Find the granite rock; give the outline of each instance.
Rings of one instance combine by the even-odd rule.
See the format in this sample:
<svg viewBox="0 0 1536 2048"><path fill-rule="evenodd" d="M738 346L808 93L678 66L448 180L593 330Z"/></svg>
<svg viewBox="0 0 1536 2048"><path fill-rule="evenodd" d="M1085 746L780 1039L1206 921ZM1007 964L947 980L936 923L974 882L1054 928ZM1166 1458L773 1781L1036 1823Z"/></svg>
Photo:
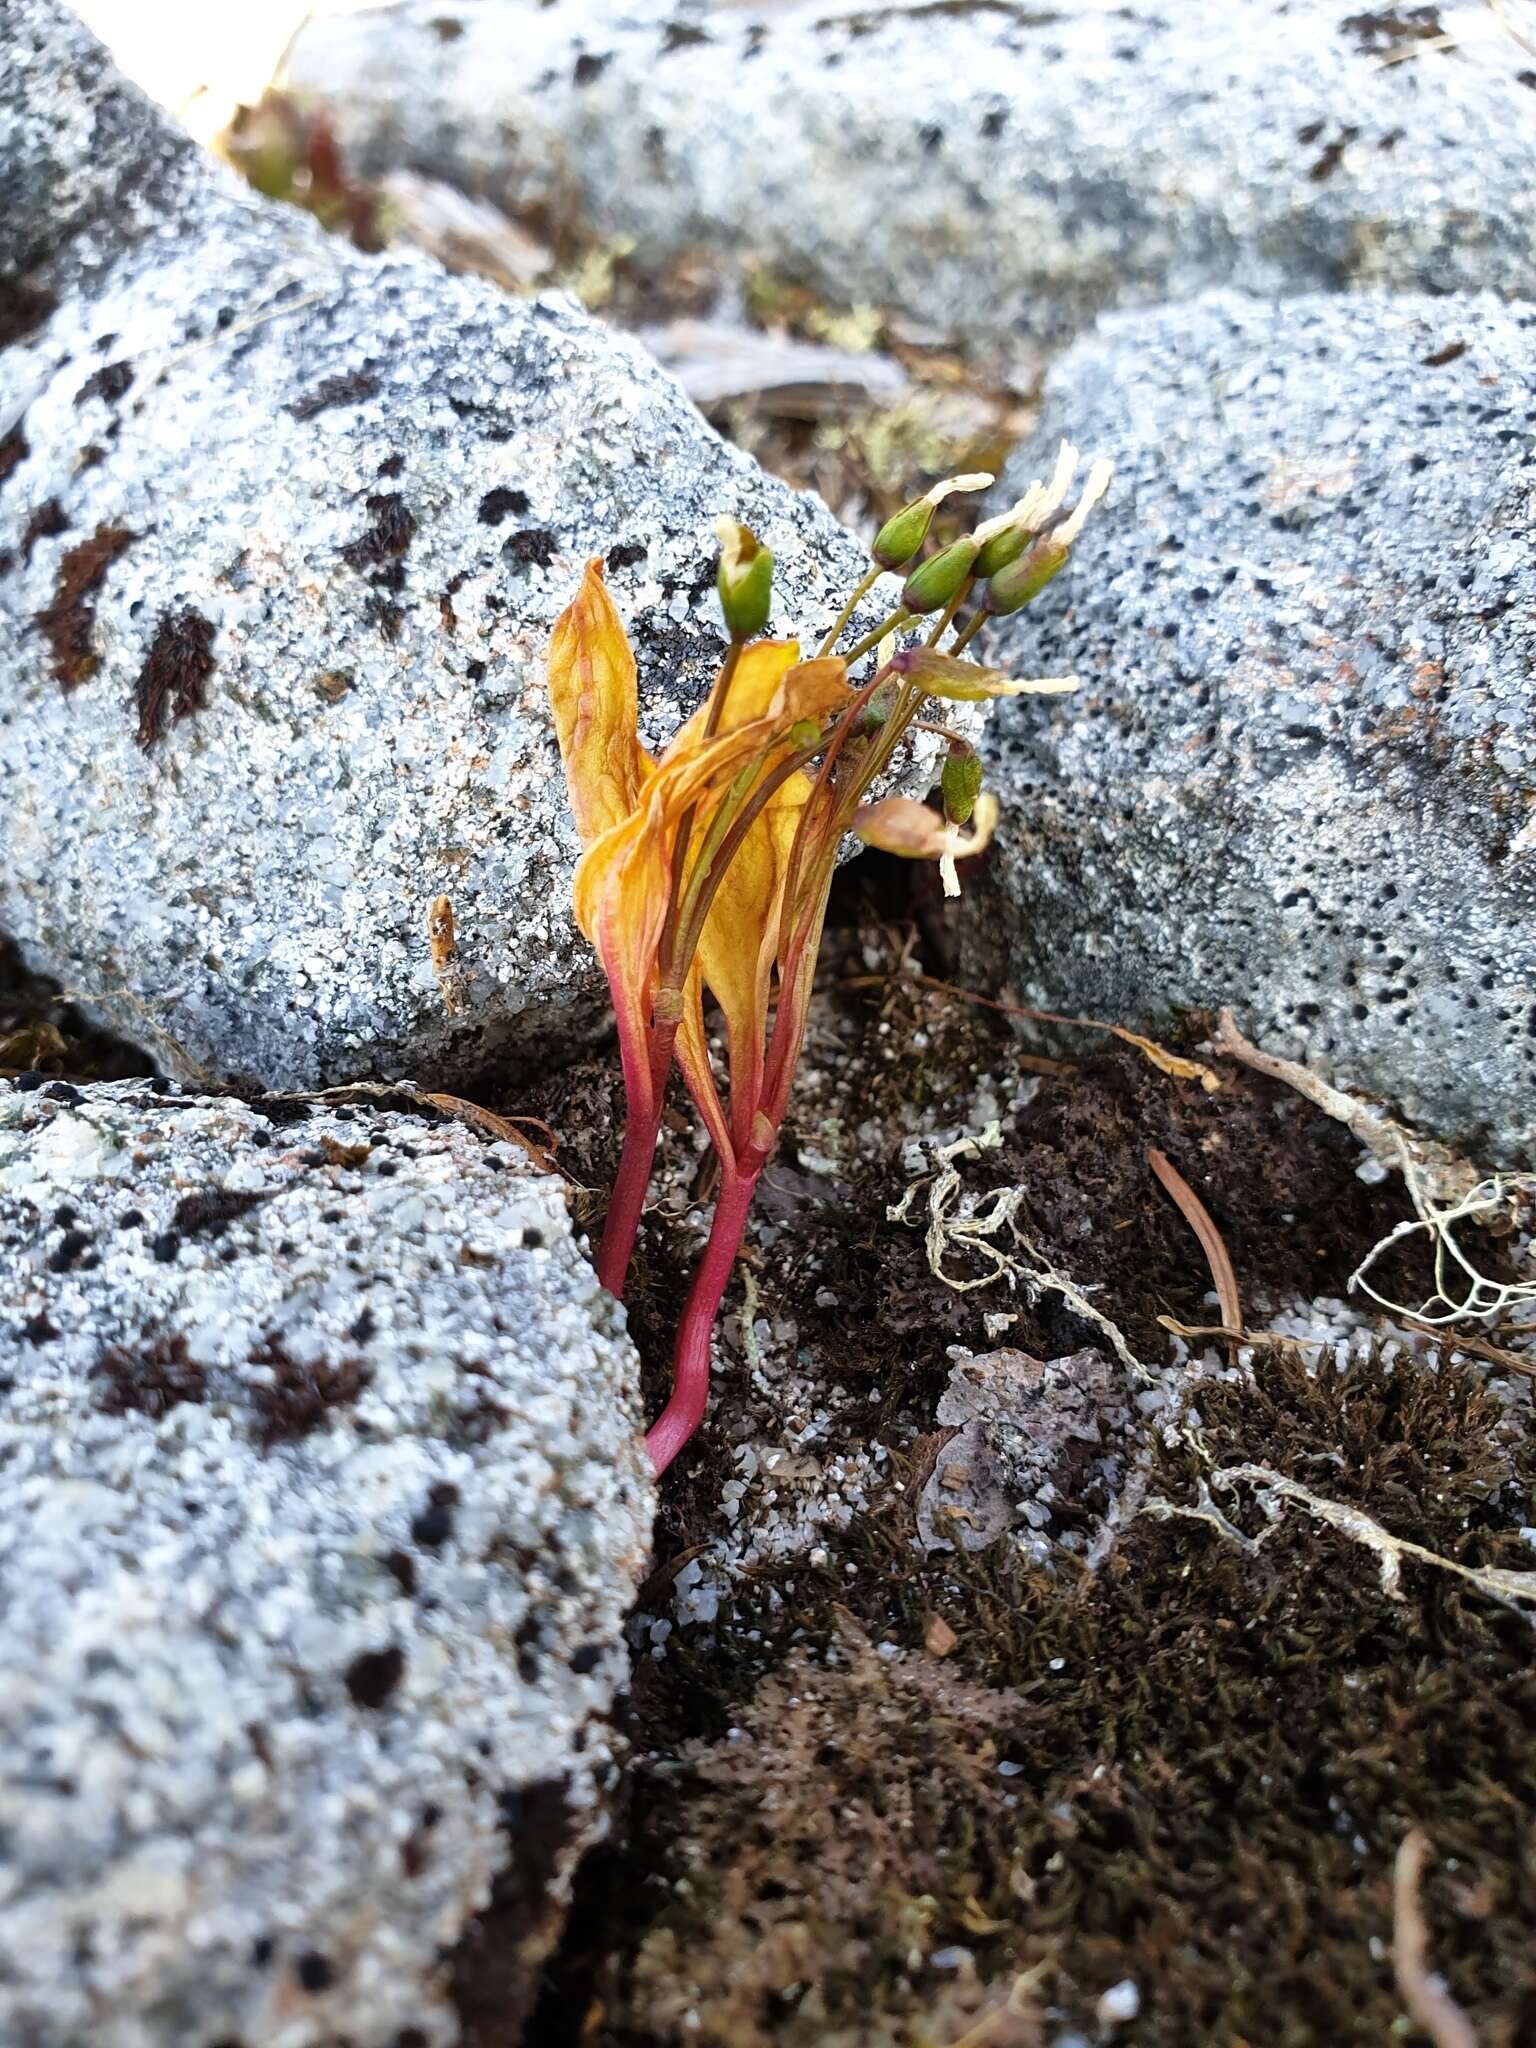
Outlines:
<svg viewBox="0 0 1536 2048"><path fill-rule="evenodd" d="M1362 285L1437 290L1484 287L1527 296L1534 288L1531 57L1482 7L1363 10L1342 0L1191 0L1157 8L1093 0L1062 6L955 0L712 8L685 0L608 0L550 7L541 0L405 0L405 4L312 19L289 52L287 83L331 108L349 161L370 174L401 166L454 182L544 225L626 240L649 270L696 250L810 286L827 300L896 310L908 325L995 359L1061 342L1106 306L1184 297L1221 283L1268 294ZM1457 47L1429 47L1444 20Z"/></svg>
<svg viewBox="0 0 1536 2048"><path fill-rule="evenodd" d="M1536 510L1536 311L1483 298L1301 298L1282 307L1224 293L1182 308L1111 318L1063 359L1048 386L1041 439L1018 452L1014 483L1039 469L1061 431L1114 455L1118 475L1065 576L993 639L990 652L1022 672L1077 671L1084 683L1076 698L1010 703L990 728L988 772L1005 805L989 889L973 905L968 972L1005 980L1025 1003L1155 1026L1177 1008L1232 1004L1250 1037L1399 1107L1428 1131L1478 1149L1489 1165L1532 1158L1536 1142L1536 587L1531 554Z"/></svg>
<svg viewBox="0 0 1536 2048"><path fill-rule="evenodd" d="M567 907L575 847L546 700L543 661L550 626L590 555L604 552L642 664L642 731L659 743L697 700L723 647L712 587L717 512L746 518L779 555L779 627L825 624L865 564L854 542L817 503L770 480L716 437L652 360L557 296L520 303L420 259L358 255L295 210L262 202L176 134L52 0L13 0L0 21L0 178L19 201L6 226L31 267L0 279L8 347L0 347L0 921L28 958L180 1073L294 1087L379 1074L462 1072L570 1021L601 984ZM457 953L435 973L427 919L439 894L451 898Z"/></svg>
<svg viewBox="0 0 1536 2048"><path fill-rule="evenodd" d="M154 2048L239 2039L248 2048L378 2048L454 2042L449 1953L499 1881L497 1933L525 1995L559 1923L578 1851L600 1831L614 1754L604 1719L627 1671L621 1624L645 1559L652 1488L638 1437L636 1363L617 1310L574 1245L558 1182L532 1170L519 1150L424 1109L205 1098L141 1080L77 1088L27 1077L0 1087L0 1590L6 1653L0 1737L0 2037L26 2048Z"/></svg>

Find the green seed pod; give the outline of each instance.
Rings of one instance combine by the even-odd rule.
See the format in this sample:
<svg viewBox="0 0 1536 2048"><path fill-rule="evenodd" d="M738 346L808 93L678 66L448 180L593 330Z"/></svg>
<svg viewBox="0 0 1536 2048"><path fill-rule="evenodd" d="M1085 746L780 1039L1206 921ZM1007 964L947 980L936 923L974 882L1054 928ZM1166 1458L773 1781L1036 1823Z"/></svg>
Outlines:
<svg viewBox="0 0 1536 2048"><path fill-rule="evenodd" d="M1002 569L1012 564L1023 554L1032 537L1029 531L1023 527L1009 527L993 534L982 544L975 563L974 574L979 581L988 581Z"/></svg>
<svg viewBox="0 0 1536 2048"><path fill-rule="evenodd" d="M821 727L817 720L810 718L805 718L792 725L789 732L789 741L798 752L814 745L821 735Z"/></svg>
<svg viewBox="0 0 1536 2048"><path fill-rule="evenodd" d="M986 587L985 609L993 615L1006 615L1021 609L1036 597L1067 561L1070 550L1067 545L1049 535L1038 540L1016 561L999 570Z"/></svg>
<svg viewBox="0 0 1536 2048"><path fill-rule="evenodd" d="M872 559L885 570L899 570L912 560L925 542L936 508L929 498L925 497L910 502L887 520L877 534L871 549Z"/></svg>
<svg viewBox="0 0 1536 2048"><path fill-rule="evenodd" d="M722 548L716 586L725 623L733 638L747 641L763 631L767 623L771 606L774 559L772 552L761 546L748 528L733 519L723 518L715 524Z"/></svg>
<svg viewBox="0 0 1536 2048"><path fill-rule="evenodd" d="M973 537L965 535L919 565L908 578L903 588L902 604L912 615L923 615L940 610L952 601L972 572L978 551Z"/></svg>
<svg viewBox="0 0 1536 2048"><path fill-rule="evenodd" d="M966 824L971 818L982 784L982 765L977 752L968 748L952 750L946 757L941 774L941 789L946 817L953 825Z"/></svg>

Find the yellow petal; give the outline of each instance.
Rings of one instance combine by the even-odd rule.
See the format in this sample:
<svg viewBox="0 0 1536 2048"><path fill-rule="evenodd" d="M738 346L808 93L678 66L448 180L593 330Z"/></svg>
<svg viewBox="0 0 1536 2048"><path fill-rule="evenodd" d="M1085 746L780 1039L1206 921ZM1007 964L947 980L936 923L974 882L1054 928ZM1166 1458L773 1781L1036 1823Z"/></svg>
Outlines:
<svg viewBox="0 0 1536 2048"><path fill-rule="evenodd" d="M670 843L656 831L643 807L618 821L589 846L577 864L572 903L579 926L597 950L607 977L622 1046L627 1056L640 1046L649 1023L655 976L655 960L668 903L670 875Z"/></svg>
<svg viewBox="0 0 1536 2048"><path fill-rule="evenodd" d="M717 736L731 733L766 716L782 678L799 662L799 642L761 639L743 650L727 689L724 708L716 729ZM662 757L665 762L702 744L709 708L707 699L671 739Z"/></svg>
<svg viewBox="0 0 1536 2048"><path fill-rule="evenodd" d="M723 876L700 935L698 957L704 979L719 1004L726 1023L730 1054L732 1123L738 1145L744 1145L761 1089L773 968L778 944L780 916L792 845L812 784L798 771L776 790L753 824Z"/></svg>
<svg viewBox="0 0 1536 2048"><path fill-rule="evenodd" d="M696 962L690 969L683 989L683 1009L675 1044L675 1055L711 1140L723 1160L729 1160L735 1150L714 1077L703 1018L701 974Z"/></svg>
<svg viewBox="0 0 1536 2048"><path fill-rule="evenodd" d="M589 560L578 594L556 622L548 656L549 690L572 811L585 848L636 808L650 765L637 739L636 665L625 631L604 581L602 558Z"/></svg>
<svg viewBox="0 0 1536 2048"><path fill-rule="evenodd" d="M830 714L844 709L853 694L847 683L847 663L840 657L822 657L794 665L784 673L768 708L768 718L786 727L807 719L822 721Z"/></svg>

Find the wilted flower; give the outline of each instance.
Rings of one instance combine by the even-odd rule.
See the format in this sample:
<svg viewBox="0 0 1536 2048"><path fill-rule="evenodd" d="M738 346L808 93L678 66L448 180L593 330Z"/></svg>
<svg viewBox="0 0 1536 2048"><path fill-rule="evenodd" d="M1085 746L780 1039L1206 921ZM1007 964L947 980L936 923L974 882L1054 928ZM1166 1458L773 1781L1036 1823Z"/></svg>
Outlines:
<svg viewBox="0 0 1536 2048"><path fill-rule="evenodd" d="M626 1138L597 1261L602 1283L621 1294L649 1179L668 1072L676 1059L722 1165L713 1227L680 1322L672 1398L646 1439L658 1472L681 1450L705 1413L712 1332L758 1180L779 1136L802 1044L837 849L849 830L894 853L939 860L947 891L958 892L956 862L985 848L998 818L973 749L952 734L940 813L904 795L869 799L930 699L966 701L1075 687L1072 677L1019 682L957 656L985 614L985 599L947 653L936 645L978 581L978 537L953 543L909 574L898 609L844 655L832 651L860 595L923 543L934 508L949 491L976 488L991 479L962 476L936 486L883 527L875 563L814 659L803 660L797 640L757 640L771 609L773 556L744 525L722 519L718 586L731 644L709 697L654 760L638 742L635 661L596 557L556 626L549 655L550 696L582 850L574 885L574 915L600 956L611 990L626 1088ZM729 1072L723 1093L712 1064L703 1009L706 990L723 1018ZM1066 449L1044 511L1026 495L999 533L1055 511L1072 472ZM1065 556L1108 472L1097 466L1076 512L1049 537ZM926 643L897 652L890 638L918 612L942 612ZM873 674L854 684L849 671L878 645Z"/></svg>

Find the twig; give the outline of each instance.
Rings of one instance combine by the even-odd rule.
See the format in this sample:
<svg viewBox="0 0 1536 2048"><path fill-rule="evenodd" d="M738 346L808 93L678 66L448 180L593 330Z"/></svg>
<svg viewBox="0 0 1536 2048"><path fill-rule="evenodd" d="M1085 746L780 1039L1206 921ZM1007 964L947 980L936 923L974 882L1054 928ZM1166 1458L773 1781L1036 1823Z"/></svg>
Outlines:
<svg viewBox="0 0 1536 2048"><path fill-rule="evenodd" d="M1273 1522L1278 1520L1286 1503L1293 1503L1375 1553L1380 1571L1382 1592L1389 1598L1401 1599L1401 1564L1406 1558L1458 1576L1497 1601L1510 1606L1536 1602L1536 1571L1516 1571L1501 1567L1470 1567L1390 1532L1362 1510L1321 1496L1297 1481L1262 1465L1242 1464L1210 1473L1211 1488L1229 1490L1244 1482L1260 1490L1260 1506Z"/></svg>
<svg viewBox="0 0 1536 2048"><path fill-rule="evenodd" d="M1478 2048L1476 2031L1441 1981L1429 1968L1429 1935L1420 1900L1420 1882L1431 1845L1422 1830L1414 1827L1404 1838L1395 1857L1393 1880L1393 1967L1396 1986L1409 2016L1438 2048Z"/></svg>
<svg viewBox="0 0 1536 2048"><path fill-rule="evenodd" d="M1408 1326L1436 1338L1444 1350L1461 1349L1505 1369L1527 1377L1536 1378L1536 1360L1526 1359L1470 1332L1460 1331L1449 1337L1443 1328L1412 1315L1399 1318Z"/></svg>
<svg viewBox="0 0 1536 2048"><path fill-rule="evenodd" d="M1424 1141L1375 1106L1330 1085L1300 1063L1263 1051L1241 1034L1231 1008L1221 1009L1211 1044L1216 1051L1291 1088L1345 1126L1385 1168L1407 1174L1414 1168L1425 1181L1427 1191L1437 1200L1460 1199L1478 1181L1476 1171L1443 1146Z"/></svg>
<svg viewBox="0 0 1536 2048"><path fill-rule="evenodd" d="M1243 1323L1241 1299L1232 1261L1216 1224L1194 1190L1163 1153L1156 1148L1148 1148L1145 1155L1149 1167L1179 1209L1198 1239L1207 1261L1221 1308L1223 1321L1230 1331L1241 1331Z"/></svg>

